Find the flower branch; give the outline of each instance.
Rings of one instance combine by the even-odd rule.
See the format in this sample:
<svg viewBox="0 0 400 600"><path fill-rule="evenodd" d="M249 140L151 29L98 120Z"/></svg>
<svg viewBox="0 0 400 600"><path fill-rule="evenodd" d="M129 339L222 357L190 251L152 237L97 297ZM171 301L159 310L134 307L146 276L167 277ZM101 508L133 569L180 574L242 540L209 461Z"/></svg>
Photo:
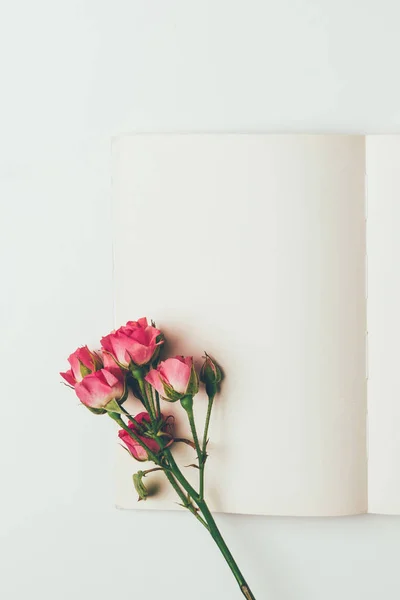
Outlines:
<svg viewBox="0 0 400 600"><path fill-rule="evenodd" d="M143 480L149 475L158 471L163 472L184 507L205 527L219 548L234 576L246 600L256 600L244 578L217 525L205 499L205 474L209 428L214 401L222 378L220 367L207 353L198 377L192 357L176 356L161 360L160 353L164 343L164 336L153 322L149 325L147 318L131 321L101 339L102 350L93 352L86 346L79 348L68 358L70 369L60 375L75 391L81 402L95 415L107 414L120 428L118 435L129 454L139 462L152 461L155 467L144 470L140 470L132 476L134 488L138 495L138 500L148 500L149 492ZM197 452L198 465L193 464L199 471L199 491L195 489L183 473L172 453L172 445L179 442L189 445ZM186 414L193 440L174 436L174 417L162 412L162 401L167 408L168 403L179 401ZM201 382L204 386L208 397L208 404L201 444L199 440L193 405ZM130 391L146 410L133 415L123 406Z"/></svg>

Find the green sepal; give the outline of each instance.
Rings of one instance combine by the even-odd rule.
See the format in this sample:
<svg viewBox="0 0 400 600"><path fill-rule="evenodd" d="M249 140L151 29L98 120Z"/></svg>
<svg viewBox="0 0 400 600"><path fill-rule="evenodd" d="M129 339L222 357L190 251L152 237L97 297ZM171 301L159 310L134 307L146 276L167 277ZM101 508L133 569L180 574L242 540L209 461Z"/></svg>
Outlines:
<svg viewBox="0 0 400 600"><path fill-rule="evenodd" d="M104 408L106 412L115 413L122 415L124 412L117 401L118 400L112 399Z"/></svg>
<svg viewBox="0 0 400 600"><path fill-rule="evenodd" d="M92 358L94 365L95 369L93 370L97 371L103 368L103 361L101 357L94 351L95 352L91 352Z"/></svg>
<svg viewBox="0 0 400 600"><path fill-rule="evenodd" d="M191 374L186 392L186 395L190 395L193 396L197 394L199 389L199 381L196 370L195 369L194 364L192 364L191 373Z"/></svg>
<svg viewBox="0 0 400 600"><path fill-rule="evenodd" d="M122 404L127 400L129 392L129 387L128 387L126 379L125 378L124 385L124 391L121 397L118 401L119 404Z"/></svg>
<svg viewBox="0 0 400 600"><path fill-rule="evenodd" d="M125 371L129 370L129 367L121 363L116 359L114 355L113 356L110 352L102 351L109 356L110 356L117 366L121 368L121 370ZM101 366L100 368L102 368Z"/></svg>
<svg viewBox="0 0 400 600"><path fill-rule="evenodd" d="M177 392L168 384L164 381L162 381L163 386L165 394L161 397L166 400L170 402L175 402L181 399L182 398L182 394Z"/></svg>
<svg viewBox="0 0 400 600"><path fill-rule="evenodd" d="M105 409L99 408L93 408L85 405L88 410L94 414L98 415L105 414L107 411Z"/></svg>
<svg viewBox="0 0 400 600"><path fill-rule="evenodd" d="M165 339L162 333L156 338L156 343L158 344L150 362L152 368L156 368L160 358L160 356L162 345Z"/></svg>
<svg viewBox="0 0 400 600"><path fill-rule="evenodd" d="M92 373L92 370L87 367L79 360L80 367L80 371L82 378L83 378Z"/></svg>

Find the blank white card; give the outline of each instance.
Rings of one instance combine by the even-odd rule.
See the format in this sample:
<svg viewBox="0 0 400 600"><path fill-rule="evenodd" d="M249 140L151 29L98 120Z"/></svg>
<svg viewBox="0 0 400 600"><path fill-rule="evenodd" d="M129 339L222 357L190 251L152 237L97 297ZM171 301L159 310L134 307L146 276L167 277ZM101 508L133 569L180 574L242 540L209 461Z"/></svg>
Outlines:
<svg viewBox="0 0 400 600"><path fill-rule="evenodd" d="M214 511L278 515L344 515L367 511L366 401L365 200L365 140L364 136L304 135L134 135L117 138L113 145L115 290L116 325L145 315L154 320L167 336L169 353L194 355L199 365L204 349L219 361L225 373L221 394L217 397L210 434L210 456L207 466L207 493ZM142 466L121 449L117 461L117 505L126 508L178 508L163 474L155 473L152 486L159 496L138 504L130 475ZM185 415L177 404L164 403L164 414L176 414L178 434L186 434ZM194 461L191 449L176 443L177 458L186 464ZM206 398L200 394L194 401L198 421L205 416ZM194 484L198 472L188 468ZM131 409L140 412L138 400Z"/></svg>

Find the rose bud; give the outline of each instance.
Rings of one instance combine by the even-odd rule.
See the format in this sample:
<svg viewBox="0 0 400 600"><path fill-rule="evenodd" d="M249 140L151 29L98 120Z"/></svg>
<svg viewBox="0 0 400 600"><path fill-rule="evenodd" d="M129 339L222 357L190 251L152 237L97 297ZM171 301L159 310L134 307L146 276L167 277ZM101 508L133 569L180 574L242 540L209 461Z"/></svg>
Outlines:
<svg viewBox="0 0 400 600"><path fill-rule="evenodd" d="M215 396L217 389L217 384L221 381L222 377L221 370L217 363L216 364L206 352L205 360L200 371L200 380L205 384L207 395L211 397Z"/></svg>
<svg viewBox="0 0 400 600"><path fill-rule="evenodd" d="M131 430L135 433L139 440L145 444L150 451L156 454L160 451L160 445L157 440L146 436L145 433L150 430L151 421L150 416L147 412L142 412L134 417L134 422L130 421L128 425ZM118 434L120 439L123 441L131 455L138 461L147 461L149 458L147 451L139 442L132 438L126 430L120 430Z"/></svg>
<svg viewBox="0 0 400 600"><path fill-rule="evenodd" d="M138 494L138 501L144 500L144 502L147 498L149 494L147 489L144 483L143 482L143 478L145 477L146 473L143 471L139 471L132 476L135 489Z"/></svg>
<svg viewBox="0 0 400 600"><path fill-rule="evenodd" d="M152 369L144 379L151 384L164 399L173 402L181 399L185 396L194 396L198 391L199 384L198 379L193 363L193 357L176 356L161 362L156 369Z"/></svg>
<svg viewBox="0 0 400 600"><path fill-rule="evenodd" d="M102 348L112 356L113 356L119 365L127 369L133 366L142 366L147 364L154 360L158 353L159 347L163 342L162 336L160 330L151 325L148 325L147 318L143 318L136 321L130 321L124 326L106 336L101 339Z"/></svg>
<svg viewBox="0 0 400 600"><path fill-rule="evenodd" d="M89 408L97 412L104 413L108 404L112 401L120 400L124 395L125 390L124 379L121 371L117 366L116 370L112 368L108 369L103 368L86 376L79 382L75 386L76 393L81 402Z"/></svg>
<svg viewBox="0 0 400 600"><path fill-rule="evenodd" d="M68 361L72 368L66 372L59 373L70 385L75 386L79 382L87 375L102 368L103 366L103 362L100 356L95 352L90 351L87 345L79 348L69 356Z"/></svg>

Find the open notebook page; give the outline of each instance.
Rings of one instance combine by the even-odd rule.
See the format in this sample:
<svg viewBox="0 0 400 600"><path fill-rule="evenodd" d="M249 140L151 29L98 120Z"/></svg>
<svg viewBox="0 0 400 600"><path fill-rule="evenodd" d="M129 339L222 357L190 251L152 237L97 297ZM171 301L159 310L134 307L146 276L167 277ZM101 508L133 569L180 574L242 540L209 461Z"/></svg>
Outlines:
<svg viewBox="0 0 400 600"><path fill-rule="evenodd" d="M363 512L367 510L365 421L366 409L365 355L365 211L364 201L365 155L364 136L284 135L134 135L115 139L113 150L116 325L147 314L166 333L169 353L195 355L199 360L204 349L220 362L226 374L221 395L216 399L210 434L210 456L207 466L207 495L214 510L236 513L283 515L342 515ZM142 467L120 448L117 463L117 505L125 508L174 509L176 497L161 473L151 475L158 497L138 504L131 478L132 473ZM177 427L179 435L188 434L183 413L177 404L164 403L165 414L178 414ZM193 450L181 444L174 445L181 464L194 463ZM199 422L205 417L206 398L199 395L194 402ZM186 469L195 484L198 471ZM140 411L138 400L130 409Z"/></svg>
<svg viewBox="0 0 400 600"><path fill-rule="evenodd" d="M400 514L400 316L400 136L367 136L368 206L368 337L369 359L368 401L369 441L369 512Z"/></svg>

